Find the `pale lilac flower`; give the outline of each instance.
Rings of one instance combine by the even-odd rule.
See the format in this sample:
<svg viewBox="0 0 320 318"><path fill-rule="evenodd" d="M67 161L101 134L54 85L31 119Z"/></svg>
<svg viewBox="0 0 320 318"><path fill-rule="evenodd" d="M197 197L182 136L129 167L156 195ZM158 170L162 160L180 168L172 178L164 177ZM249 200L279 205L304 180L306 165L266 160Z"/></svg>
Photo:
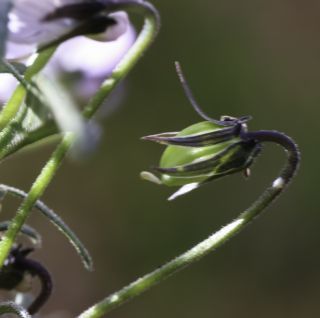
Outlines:
<svg viewBox="0 0 320 318"><path fill-rule="evenodd" d="M108 14L108 17L114 21L113 25L109 25L104 32L87 37L83 36L77 36L61 43L56 52L44 71L47 76L57 79L62 77L65 72L75 73L76 72L80 74L73 86L79 89L80 97L88 98L98 87L103 79L107 77L129 49L134 42L136 35L133 27L126 12L120 11ZM6 59L19 61L28 65L33 59L38 46L56 39L67 33L79 23L79 21L71 18L61 18L50 21L43 21L44 17L53 12L59 7L70 4L78 4L82 2L88 3L88 0L13 0L13 8L9 15L9 21L8 25L9 33L7 45ZM16 81L12 79L10 75L0 75L0 77L5 79L6 85L0 91L0 102L7 100L12 88L16 86Z"/></svg>
<svg viewBox="0 0 320 318"><path fill-rule="evenodd" d="M115 41L107 42L97 41L87 37L79 36L69 40L60 45L52 59L44 71L49 76L54 76L58 78L62 76L66 73L79 73L73 83L74 93L81 99L89 99L99 87L104 79L108 77L133 44L136 38L136 33L132 25L128 25L126 32L119 37Z"/></svg>
<svg viewBox="0 0 320 318"><path fill-rule="evenodd" d="M22 46L23 55L35 53L38 43L45 43L53 40L68 32L75 27L75 22L70 19L61 19L49 22L42 21L45 16L56 9L57 7L71 2L71 1L64 0L13 0L13 8L9 14L8 31L8 41L15 46L14 50L10 53L10 44L7 46L8 54L11 58L17 58L22 56L16 55L13 53L20 53L20 46Z"/></svg>
<svg viewBox="0 0 320 318"><path fill-rule="evenodd" d="M103 4L97 1L88 2L88 0L13 0L13 7L9 14L8 31L7 58L14 59L21 58L36 52L37 48L51 43L69 34L86 21L85 17L80 18L62 17L58 16L51 19L47 18L58 9L68 5L78 5L85 4L88 6L99 6L95 10L102 11ZM116 12L102 15L106 24L101 25L103 31L104 27L106 31L94 36L98 39L105 42L109 41L113 41L126 32L129 24L128 15L124 12ZM88 18L92 18L95 14L88 12ZM87 25L90 28L92 21Z"/></svg>
<svg viewBox="0 0 320 318"><path fill-rule="evenodd" d="M82 2L91 5L87 0L13 0L13 10L9 13L8 34L5 58L10 61L14 61L30 65L38 54L37 50L44 46L60 44L55 53L42 72L42 76L38 82L39 87L48 99L48 105L52 102L52 113L62 131L74 131L78 137L79 143L75 153L87 154L95 147L99 139L99 127L94 123L85 123L76 107L75 100L84 102L97 91L103 80L107 78L133 44L137 36L126 12L122 11L106 13L100 8L98 18L102 18L98 24L98 28L92 28L90 23L95 22L96 14L90 15L88 20L86 16L81 19L61 17L59 8L69 4L78 4ZM10 74L0 74L0 80L2 84L0 91L0 103L5 103L10 97L18 82ZM59 85L59 81L64 78L66 73L76 73L77 77L63 86ZM55 82L56 91L51 90L50 84L53 88ZM102 6L101 2L91 1L98 5ZM59 96L49 95L56 92ZM100 33L91 32L98 29ZM74 15L72 10L67 14ZM78 34L87 34L83 36Z"/></svg>
<svg viewBox="0 0 320 318"><path fill-rule="evenodd" d="M1 83L0 88L0 105L5 103L10 97L12 94L18 83L18 81L12 76L14 75L8 74L3 73L1 74L0 75L0 79Z"/></svg>
<svg viewBox="0 0 320 318"><path fill-rule="evenodd" d="M130 23L127 14L124 12L117 12L112 15L117 22L117 28L110 29L108 28L106 32L90 38L83 36L79 36L69 40L60 45L52 59L52 63L51 66L60 71L75 72L82 72L86 77L93 78L104 78L111 73L114 67L123 57L135 41L136 35L134 28ZM105 42L102 40L106 38L110 39L111 37L115 40Z"/></svg>

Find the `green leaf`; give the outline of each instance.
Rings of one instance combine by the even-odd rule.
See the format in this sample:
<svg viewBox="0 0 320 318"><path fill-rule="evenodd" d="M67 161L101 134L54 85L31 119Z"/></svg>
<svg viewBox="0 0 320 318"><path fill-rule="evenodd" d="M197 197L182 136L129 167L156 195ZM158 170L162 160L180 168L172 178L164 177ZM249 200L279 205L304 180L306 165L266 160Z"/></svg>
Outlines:
<svg viewBox="0 0 320 318"><path fill-rule="evenodd" d="M28 81L21 76L15 68L7 63L4 64L26 89L28 93L24 103L20 107L18 113L0 133L0 160L28 145L35 143L45 138L61 132L73 132L77 137L77 141L73 150L73 155L82 155L90 146L90 134L89 127L84 120L80 112L77 108L70 95L61 87L57 84L50 81L42 76L36 76L33 81Z"/></svg>
<svg viewBox="0 0 320 318"><path fill-rule="evenodd" d="M24 147L54 134L58 132L57 127L56 127L47 110L38 103L32 105L32 107L27 107L25 103L21 105L19 111L13 120L11 120L7 126L0 132L0 160L14 153Z"/></svg>
<svg viewBox="0 0 320 318"><path fill-rule="evenodd" d="M30 138L31 136L38 137L42 137L43 133L39 134L40 130L44 130L49 131L44 135L47 136L52 132L57 132L57 130L52 131L52 117L49 113L48 109L42 105L43 96L35 84L31 81L26 80L15 67L15 65L9 63L4 60L2 60L0 64L7 72L12 74L20 83L27 92L26 102L21 105L17 114L0 133L0 159L2 159L8 155L33 142L37 141L37 138ZM22 97L18 96L19 100ZM51 129L46 129L50 127Z"/></svg>
<svg viewBox="0 0 320 318"><path fill-rule="evenodd" d="M3 58L5 54L6 46L7 34L8 14L11 8L12 4L12 0L1 0L0 3L0 59L4 59Z"/></svg>
<svg viewBox="0 0 320 318"><path fill-rule="evenodd" d="M19 71L13 65L3 61L1 65L19 81L27 91L26 101L21 105L18 113L0 133L0 160L26 146L36 142L44 138L62 131L66 132L71 131L76 134L79 147L74 148L75 150L84 149L88 141L86 124L80 112L77 108L70 95L60 86L51 82L43 76L35 76L33 81L28 81L20 75Z"/></svg>

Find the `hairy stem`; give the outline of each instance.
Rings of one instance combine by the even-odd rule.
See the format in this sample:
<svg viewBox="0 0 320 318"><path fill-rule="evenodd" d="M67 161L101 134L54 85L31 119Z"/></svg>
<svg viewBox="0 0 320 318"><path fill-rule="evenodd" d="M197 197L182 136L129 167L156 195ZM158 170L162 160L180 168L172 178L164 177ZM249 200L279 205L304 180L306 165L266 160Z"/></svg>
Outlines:
<svg viewBox="0 0 320 318"><path fill-rule="evenodd" d="M26 198L22 203L17 212L9 227L9 228L0 242L0 267L2 267L5 260L22 226L25 222L28 216L30 211L37 201L41 196L52 179L60 164L65 156L67 151L72 144L75 138L72 133L67 133L63 140L56 149L47 163L44 167L39 175L33 184Z"/></svg>
<svg viewBox="0 0 320 318"><path fill-rule="evenodd" d="M286 150L288 157L285 165L279 176L248 209L241 213L236 219L213 234L209 237L186 252L154 271L138 279L129 285L111 295L87 310L81 314L78 318L96 318L103 317L104 315L125 302L139 295L160 282L189 265L199 260L209 253L215 250L240 231L271 204L275 199L284 189L296 172L300 159L298 148L292 139L283 134L273 131L261 131L257 132L248 133L243 138L253 138L261 142L274 142L279 144Z"/></svg>

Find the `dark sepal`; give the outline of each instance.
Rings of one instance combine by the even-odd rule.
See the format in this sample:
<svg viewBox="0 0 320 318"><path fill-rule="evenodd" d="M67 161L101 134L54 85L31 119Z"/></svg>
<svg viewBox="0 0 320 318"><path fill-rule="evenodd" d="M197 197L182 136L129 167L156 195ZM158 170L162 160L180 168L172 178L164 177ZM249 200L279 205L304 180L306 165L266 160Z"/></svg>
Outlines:
<svg viewBox="0 0 320 318"><path fill-rule="evenodd" d="M70 4L62 6L57 8L52 12L51 12L44 17L43 17L42 21L51 21L63 18L69 18L77 20L85 20L103 11L105 7L106 6L99 2L87 1L88 2L80 3Z"/></svg>
<svg viewBox="0 0 320 318"><path fill-rule="evenodd" d="M73 30L66 34L48 43L41 45L38 50L41 51L53 46L57 45L67 40L76 36L83 35L89 35L103 33L108 27L116 24L115 20L105 15L98 15L90 18L86 20L73 29Z"/></svg>
<svg viewBox="0 0 320 318"><path fill-rule="evenodd" d="M215 130L215 131L207 133L201 133L193 135L177 137L174 133L167 133L152 135L143 137L143 139L167 145L174 145L190 147L201 147L213 145L227 141L235 137L239 136L242 126L241 124L237 124L234 126Z"/></svg>

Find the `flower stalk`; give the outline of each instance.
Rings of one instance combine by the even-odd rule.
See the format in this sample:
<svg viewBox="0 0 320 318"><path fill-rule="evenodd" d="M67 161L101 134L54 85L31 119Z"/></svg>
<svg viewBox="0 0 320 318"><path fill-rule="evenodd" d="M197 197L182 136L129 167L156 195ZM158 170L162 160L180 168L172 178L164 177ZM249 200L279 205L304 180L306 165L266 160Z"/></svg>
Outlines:
<svg viewBox="0 0 320 318"><path fill-rule="evenodd" d="M219 121L211 118L204 113L196 102L182 72L180 65L176 62L176 68L185 93L195 110L206 121L188 127L180 132L166 133L144 137L145 139L168 145L160 161L160 167L155 169L164 175L160 178L148 172L143 172L142 177L153 182L170 186L184 185L184 186L168 199L172 199L216 178L240 171L246 172L261 148L261 144L265 142L272 142L282 146L287 154L287 160L279 175L274 181L250 207L244 211L234 220L214 233L209 237L156 270L140 278L106 298L80 314L77 318L101 318L117 307L146 291L172 275L199 260L222 245L236 234L245 228L251 221L262 213L284 190L296 173L300 160L300 154L297 146L291 138L282 133L275 131L264 131L248 132L246 123L250 117L236 118L225 116Z"/></svg>
<svg viewBox="0 0 320 318"><path fill-rule="evenodd" d="M75 139L74 133L66 133L62 143L60 143L50 158L33 184L27 196L18 209L8 229L2 239L0 243L0 267L2 267L12 247L21 228L26 221L32 208L40 197L41 197L47 187L53 178L56 172L67 152L70 147Z"/></svg>
<svg viewBox="0 0 320 318"><path fill-rule="evenodd" d="M144 52L146 51L157 35L160 27L160 17L156 9L150 3L143 1L110 1L111 5L114 2L115 8L113 9L124 9L126 8L138 10L144 17L144 24L140 33L134 44L120 62L114 69L110 77L107 78L102 84L100 88L97 92L91 99L84 109L83 114L85 118L90 119L96 112L103 102L109 95L114 88L130 71L135 65Z"/></svg>
<svg viewBox="0 0 320 318"><path fill-rule="evenodd" d="M261 214L283 191L294 176L297 170L300 159L299 151L294 141L286 135L276 131L259 131L248 133L247 137L255 139L260 142L272 142L281 145L285 150L287 154L287 160L285 165L279 176L275 180L251 206L243 212L234 220L192 248L156 270L138 279L129 285L114 293L100 302L88 309L78 316L78 318L97 318L102 317L112 310L133 298L141 294L170 276L199 260L222 245L236 234L244 229L250 222Z"/></svg>

